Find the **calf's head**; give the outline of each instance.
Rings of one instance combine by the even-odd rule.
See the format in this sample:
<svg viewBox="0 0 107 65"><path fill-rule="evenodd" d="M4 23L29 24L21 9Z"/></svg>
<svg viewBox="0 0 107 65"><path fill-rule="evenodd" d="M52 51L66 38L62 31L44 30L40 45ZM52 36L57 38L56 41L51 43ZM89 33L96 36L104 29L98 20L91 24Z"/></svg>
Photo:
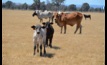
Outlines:
<svg viewBox="0 0 107 65"><path fill-rule="evenodd" d="M42 27L44 30L45 27L40 25L36 25L35 27L34 25L30 27L34 30L36 30L36 33L38 34L42 33L41 32Z"/></svg>
<svg viewBox="0 0 107 65"><path fill-rule="evenodd" d="M50 26L54 23L50 22L52 23L48 22L41 23L45 26L43 27L46 27L47 29L52 27Z"/></svg>

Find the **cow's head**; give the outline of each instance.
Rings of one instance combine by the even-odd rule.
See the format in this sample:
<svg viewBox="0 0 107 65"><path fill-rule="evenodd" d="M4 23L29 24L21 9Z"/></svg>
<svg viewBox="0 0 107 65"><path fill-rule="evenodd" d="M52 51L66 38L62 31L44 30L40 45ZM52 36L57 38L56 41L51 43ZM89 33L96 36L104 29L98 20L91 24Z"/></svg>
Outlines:
<svg viewBox="0 0 107 65"><path fill-rule="evenodd" d="M42 33L41 32L42 27L44 29L46 27L39 25L34 26L36 25L34 25L30 27L34 29L32 30L36 30L36 33L38 34Z"/></svg>
<svg viewBox="0 0 107 65"><path fill-rule="evenodd" d="M40 10L35 10L33 14L32 13L33 18L36 14L36 16L42 11Z"/></svg>
<svg viewBox="0 0 107 65"><path fill-rule="evenodd" d="M56 23L61 20L61 15L57 13L56 14L55 12L54 17Z"/></svg>
<svg viewBox="0 0 107 65"><path fill-rule="evenodd" d="M46 29L50 28L53 23L51 22L52 23L48 22L45 22L41 23L45 26L44 27L48 28Z"/></svg>
<svg viewBox="0 0 107 65"><path fill-rule="evenodd" d="M33 17L38 14L35 12L32 14Z"/></svg>

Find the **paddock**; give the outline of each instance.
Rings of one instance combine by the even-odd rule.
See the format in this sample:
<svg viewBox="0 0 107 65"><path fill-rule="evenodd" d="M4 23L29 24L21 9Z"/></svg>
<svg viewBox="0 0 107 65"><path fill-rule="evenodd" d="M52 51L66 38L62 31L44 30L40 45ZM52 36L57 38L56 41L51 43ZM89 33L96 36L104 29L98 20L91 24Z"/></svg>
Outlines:
<svg viewBox="0 0 107 65"><path fill-rule="evenodd" d="M42 57L39 56L39 52L38 54L34 56L32 53L33 53L33 43L32 39L33 33L34 32L31 28L31 26L36 24L40 24L43 25L39 22L40 20L36 17L32 17L32 13L35 11L25 10L3 10L2 8L2 65L105 65L105 13L87 12L87 14L90 14L92 18L91 20L85 20L83 17L82 23L83 27L82 30L82 34L75 34L74 33L76 26L76 25L72 27L71 26L67 26L67 33L65 34L60 34L60 27L54 22L53 26L55 30L52 43L54 48L46 47L47 52L46 56ZM48 19L44 19L43 21L48 21ZM78 33L78 31L76 32Z"/></svg>

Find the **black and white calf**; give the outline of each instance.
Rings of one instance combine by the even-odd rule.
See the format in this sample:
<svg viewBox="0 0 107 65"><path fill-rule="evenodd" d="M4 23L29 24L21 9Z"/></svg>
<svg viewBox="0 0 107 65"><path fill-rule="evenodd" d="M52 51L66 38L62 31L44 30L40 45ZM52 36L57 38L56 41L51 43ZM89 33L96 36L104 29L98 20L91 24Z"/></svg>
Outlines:
<svg viewBox="0 0 107 65"><path fill-rule="evenodd" d="M34 56L36 53L36 49L37 47L37 52L39 52L39 47L40 49L40 56L42 56L42 44L44 47L44 54L46 54L45 43L46 45L46 28L40 25L36 25L35 27L34 25L30 27L33 28L34 32L33 36L34 48Z"/></svg>
<svg viewBox="0 0 107 65"><path fill-rule="evenodd" d="M46 45L49 46L47 45L51 46L49 47L52 48L52 42L54 31L54 29L52 25L54 23L47 22L43 22L45 23L41 23L46 27L47 31L46 36ZM48 40L49 41L49 45L48 42Z"/></svg>

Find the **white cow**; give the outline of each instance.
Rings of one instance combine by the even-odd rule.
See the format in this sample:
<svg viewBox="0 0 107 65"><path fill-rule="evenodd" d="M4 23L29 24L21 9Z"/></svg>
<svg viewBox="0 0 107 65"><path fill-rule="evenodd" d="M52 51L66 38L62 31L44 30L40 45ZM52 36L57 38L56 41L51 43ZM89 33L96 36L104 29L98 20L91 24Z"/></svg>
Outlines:
<svg viewBox="0 0 107 65"><path fill-rule="evenodd" d="M36 9L32 15L34 18L35 15L40 19L40 23L42 21L43 23L43 18L46 18L44 19L49 18L49 22L51 18L52 22L53 22L53 12L45 10L46 11L37 10Z"/></svg>
<svg viewBox="0 0 107 65"><path fill-rule="evenodd" d="M41 26L42 25L38 25L34 26L34 25L30 27L33 28L34 32L33 36L34 48L34 56L36 53L35 52L37 47L37 52L39 52L39 47L40 49L40 56L42 56L42 44L44 47L44 54L46 54L45 46L46 42L46 28Z"/></svg>

